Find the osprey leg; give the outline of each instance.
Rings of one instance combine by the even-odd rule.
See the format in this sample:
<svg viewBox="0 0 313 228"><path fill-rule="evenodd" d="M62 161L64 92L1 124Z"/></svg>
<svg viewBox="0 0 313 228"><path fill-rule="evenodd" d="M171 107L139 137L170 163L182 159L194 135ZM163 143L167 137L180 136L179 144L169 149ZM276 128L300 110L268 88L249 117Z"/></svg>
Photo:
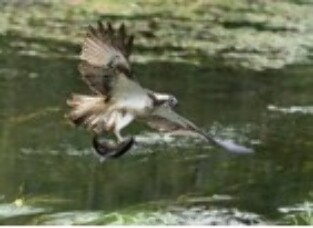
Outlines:
<svg viewBox="0 0 313 228"><path fill-rule="evenodd" d="M93 139L93 146L98 155L99 155L105 159L110 158L117 158L121 156L130 150L130 149L134 143L134 139L132 137L125 140L117 144L112 144L104 140L99 141L97 136L94 136Z"/></svg>

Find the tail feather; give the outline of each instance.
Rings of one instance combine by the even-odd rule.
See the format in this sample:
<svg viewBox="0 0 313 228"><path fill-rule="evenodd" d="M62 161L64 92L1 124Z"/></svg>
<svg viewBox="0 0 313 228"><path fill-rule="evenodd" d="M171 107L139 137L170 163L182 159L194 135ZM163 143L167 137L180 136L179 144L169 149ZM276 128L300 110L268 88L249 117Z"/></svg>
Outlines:
<svg viewBox="0 0 313 228"><path fill-rule="evenodd" d="M105 116L107 106L105 102L105 97L101 96L89 96L85 95L73 94L67 101L67 105L71 108L70 112L67 114L67 118L76 126L83 126L92 131L98 132L103 130L104 125L103 121Z"/></svg>

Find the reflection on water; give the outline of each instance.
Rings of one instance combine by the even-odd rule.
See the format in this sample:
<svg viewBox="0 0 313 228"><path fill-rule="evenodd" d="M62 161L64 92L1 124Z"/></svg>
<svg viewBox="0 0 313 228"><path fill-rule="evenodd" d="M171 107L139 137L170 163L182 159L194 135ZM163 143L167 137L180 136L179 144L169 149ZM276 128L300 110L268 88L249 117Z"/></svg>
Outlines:
<svg viewBox="0 0 313 228"><path fill-rule="evenodd" d="M36 208L29 206L22 206L12 203L14 204L0 204L0 218L3 219L20 216L27 215L39 214L44 212L47 211L41 208Z"/></svg>
<svg viewBox="0 0 313 228"><path fill-rule="evenodd" d="M284 107L278 107L271 105L269 105L268 108L268 110L273 111L275 111L287 114L298 113L309 114L313 114L313 107L311 106L298 106Z"/></svg>
<svg viewBox="0 0 313 228"><path fill-rule="evenodd" d="M135 64L136 71L142 83L149 88L162 92L167 91L177 96L180 101L179 111L204 129L219 137L254 147L257 153L243 156L229 154L197 141L153 137L157 143L147 143L147 135L152 134L143 126L135 124L124 133L138 134L144 142L136 147L132 153L120 159L101 164L92 154L90 136L83 130L73 129L64 118L66 97L73 91L89 91L79 79L76 68L77 62L71 58L32 56L28 56L15 52L13 46L11 50L4 50L0 56L0 98L0 194L1 210L9 203L21 198L26 206L52 210L60 213L86 210L92 214L84 214L88 218L98 211L110 212L152 201L176 201L184 197L208 197L217 194L230 196L233 200L225 202L197 202L197 206L215 206L226 210L234 208L264 216L269 220L280 216L278 209L283 205L291 205L312 199L313 153L312 136L313 116L299 112L288 115L268 110L268 104L277 107L304 106L312 105L313 67L293 67L283 70L259 73L237 70L214 70L201 66L185 63L153 61ZM4 219L2 223L33 223L37 217L30 213L31 217L21 218L22 214L15 214L15 221ZM77 50L72 45L50 40L48 45L65 46L73 53ZM2 42L24 40L24 37L2 37Z"/></svg>
<svg viewBox="0 0 313 228"><path fill-rule="evenodd" d="M261 220L259 216L251 213L242 213L236 210L230 210L226 209L220 210L212 210L208 211L201 207L193 207L189 208L177 207L173 207L170 209L165 211L145 212L130 211L119 213L114 212L112 213L90 212L84 212L82 211L78 212L58 213L50 215L45 215L38 218L37 220L39 224L49 225L58 224L64 225L87 224L98 224L121 225L129 224L134 225L156 225L160 224L169 225L208 225L212 224L217 225L240 225L244 224L248 225L257 224L264 224L265 222Z"/></svg>

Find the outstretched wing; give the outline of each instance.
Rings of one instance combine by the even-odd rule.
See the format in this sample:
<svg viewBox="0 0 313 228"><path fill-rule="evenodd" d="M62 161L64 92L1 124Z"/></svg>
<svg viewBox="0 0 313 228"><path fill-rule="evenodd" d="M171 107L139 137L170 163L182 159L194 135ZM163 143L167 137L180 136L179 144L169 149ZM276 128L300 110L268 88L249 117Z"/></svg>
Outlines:
<svg viewBox="0 0 313 228"><path fill-rule="evenodd" d="M147 124L152 128L158 131L163 132L185 131L199 131L199 129L191 122L185 118L181 116L174 111L172 109L168 104L164 103L158 107L145 119Z"/></svg>
<svg viewBox="0 0 313 228"><path fill-rule="evenodd" d="M118 29L114 29L110 23L104 25L99 20L97 27L89 26L82 48L80 56L81 62L79 65L79 70L82 75L84 80L94 92L109 96L116 85L118 77L125 77L130 80L133 78L129 61L129 56L130 56L133 44L133 36L127 35L126 29L123 23Z"/></svg>
<svg viewBox="0 0 313 228"><path fill-rule="evenodd" d="M204 132L200 129L194 124L190 121L173 111L171 107L165 104L155 109L155 110L146 120L147 124L152 128L162 132L177 132L182 133L184 132L189 133L193 133L199 135L207 141L220 148L229 152L236 153L249 153L253 152L253 150L229 141L223 141L219 140Z"/></svg>

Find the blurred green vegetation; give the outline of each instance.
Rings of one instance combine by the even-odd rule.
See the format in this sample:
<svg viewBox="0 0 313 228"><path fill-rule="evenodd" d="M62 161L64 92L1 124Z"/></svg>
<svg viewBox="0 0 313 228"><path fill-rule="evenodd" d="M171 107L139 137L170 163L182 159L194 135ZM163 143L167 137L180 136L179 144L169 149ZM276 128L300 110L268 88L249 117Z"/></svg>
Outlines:
<svg viewBox="0 0 313 228"><path fill-rule="evenodd" d="M16 4L3 3L1 8L0 31L4 34L16 33L23 37L30 37L37 38L27 47L31 50L23 50L23 41L14 42L21 52L31 55L50 55L58 56L63 58L73 56L74 52L70 52L64 45L60 46L53 50L45 45L44 49L39 40L54 39L64 44L68 42L74 45L80 44L84 33L83 27L100 19L126 23L137 37L135 61L140 62L155 60L180 61L203 65L214 68L219 66L240 67L257 70L262 70L270 68L280 68L286 65L306 62L311 59L313 46L312 23L312 6L304 1L279 1L217 0L206 1L200 0L193 1L183 0L135 0L125 1L101 0L35 1L27 0L25 1L12 1Z"/></svg>

